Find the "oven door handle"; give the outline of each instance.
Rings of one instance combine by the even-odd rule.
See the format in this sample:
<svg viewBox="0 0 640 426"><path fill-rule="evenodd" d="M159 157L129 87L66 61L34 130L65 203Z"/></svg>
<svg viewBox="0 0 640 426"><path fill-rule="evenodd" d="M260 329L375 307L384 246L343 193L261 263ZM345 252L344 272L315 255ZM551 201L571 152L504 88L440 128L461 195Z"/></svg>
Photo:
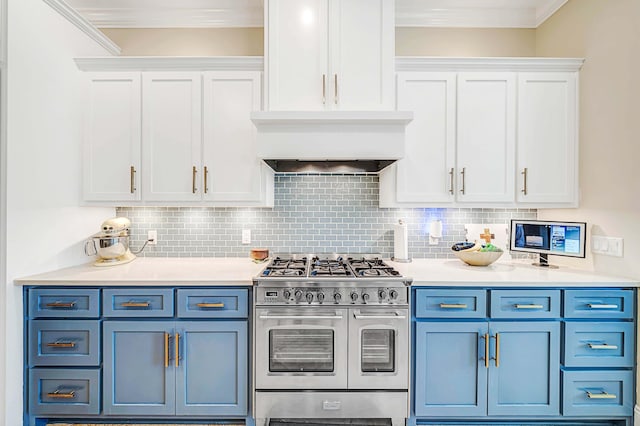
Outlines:
<svg viewBox="0 0 640 426"><path fill-rule="evenodd" d="M386 315L378 314L369 315L363 314L359 311L355 311L354 314L354 318L357 319L361 320L370 319L406 319L407 317L398 312L393 312L389 314Z"/></svg>
<svg viewBox="0 0 640 426"><path fill-rule="evenodd" d="M293 320L314 319L326 319L330 320L339 319L343 319L342 315L329 316L313 315L260 315L259 318L268 320L273 319Z"/></svg>

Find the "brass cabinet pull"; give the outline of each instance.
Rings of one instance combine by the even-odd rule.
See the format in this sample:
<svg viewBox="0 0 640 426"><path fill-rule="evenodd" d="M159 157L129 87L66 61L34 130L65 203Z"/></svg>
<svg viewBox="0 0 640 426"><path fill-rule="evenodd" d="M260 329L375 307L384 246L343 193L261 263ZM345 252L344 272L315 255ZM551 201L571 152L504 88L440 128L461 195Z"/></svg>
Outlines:
<svg viewBox="0 0 640 426"><path fill-rule="evenodd" d="M121 303L121 306L124 307L148 307L150 306L150 302L138 302L128 301L130 302L125 302Z"/></svg>
<svg viewBox="0 0 640 426"><path fill-rule="evenodd" d="M223 303L198 303L196 306L199 308L224 308L225 304Z"/></svg>
<svg viewBox="0 0 640 426"><path fill-rule="evenodd" d="M170 333L166 332L164 334L164 367L167 368L169 367L169 345Z"/></svg>
<svg viewBox="0 0 640 426"><path fill-rule="evenodd" d="M76 302L64 302L56 301L58 302L47 303L46 306L50 308L72 308L75 306Z"/></svg>
<svg viewBox="0 0 640 426"><path fill-rule="evenodd" d="M499 368L500 358L500 336L497 332L495 336L491 336L491 338L495 339L496 343L496 346L495 357L490 359L495 360L495 366Z"/></svg>
<svg viewBox="0 0 640 426"><path fill-rule="evenodd" d="M204 193L208 193L208 167L206 166L204 166Z"/></svg>
<svg viewBox="0 0 640 426"><path fill-rule="evenodd" d="M77 345L76 344L75 342L51 342L46 344L47 347L66 348L73 348Z"/></svg>
<svg viewBox="0 0 640 426"><path fill-rule="evenodd" d="M490 334L486 333L482 336L481 337L484 341L485 347L484 354L484 358L485 368L489 369L489 359L490 361L489 354L489 348L490 344L489 335Z"/></svg>
<svg viewBox="0 0 640 426"><path fill-rule="evenodd" d="M516 304L513 306L517 309L543 309L544 307L543 305L535 304L526 304L528 305L522 304Z"/></svg>
<svg viewBox="0 0 640 426"><path fill-rule="evenodd" d="M617 350L618 346L617 345L601 344L596 344L588 343L587 345L590 349L599 350Z"/></svg>
<svg viewBox="0 0 640 426"><path fill-rule="evenodd" d="M132 194L136 191L135 182L135 177L136 171L134 166L131 166L130 169L130 193Z"/></svg>
<svg viewBox="0 0 640 426"><path fill-rule="evenodd" d="M47 397L51 398L66 399L71 399L76 397L75 392L73 391L65 393L59 392L57 389L56 391L48 393L47 392Z"/></svg>
<svg viewBox="0 0 640 426"><path fill-rule="evenodd" d="M196 179L197 171L196 166L193 166L192 169L192 193L195 194L197 190L196 183Z"/></svg>
<svg viewBox="0 0 640 426"><path fill-rule="evenodd" d="M524 168L522 172L521 173L523 176L523 188L521 191L524 195L528 195L527 182L528 168Z"/></svg>
<svg viewBox="0 0 640 426"><path fill-rule="evenodd" d="M454 193L454 168L451 168L448 174L449 174L450 180L450 185L449 192L452 196Z"/></svg>
<svg viewBox="0 0 640 426"><path fill-rule="evenodd" d="M174 352L175 358L175 367L179 367L179 362L180 358L179 353L179 343L180 335L181 334L177 333L175 335L175 344L174 349L175 347L175 354Z"/></svg>
<svg viewBox="0 0 640 426"><path fill-rule="evenodd" d="M616 399L618 395L612 394L610 394L604 391L600 393L593 393L589 391L586 391L587 397L590 399Z"/></svg>
<svg viewBox="0 0 640 426"><path fill-rule="evenodd" d="M461 172L460 172L462 179L462 185L460 191L464 196L465 192L465 179L466 169L467 168L463 167Z"/></svg>
<svg viewBox="0 0 640 426"><path fill-rule="evenodd" d="M337 106L338 102L338 77L336 73L334 76L334 102Z"/></svg>
<svg viewBox="0 0 640 426"><path fill-rule="evenodd" d="M322 76L322 101L323 105L326 104L326 76L324 73Z"/></svg>
<svg viewBox="0 0 640 426"><path fill-rule="evenodd" d="M452 304L440 303L439 306L440 308L445 309L463 309L467 308L467 304Z"/></svg>
<svg viewBox="0 0 640 426"><path fill-rule="evenodd" d="M618 307L618 305L614 304L587 304L587 306L591 309L617 309Z"/></svg>

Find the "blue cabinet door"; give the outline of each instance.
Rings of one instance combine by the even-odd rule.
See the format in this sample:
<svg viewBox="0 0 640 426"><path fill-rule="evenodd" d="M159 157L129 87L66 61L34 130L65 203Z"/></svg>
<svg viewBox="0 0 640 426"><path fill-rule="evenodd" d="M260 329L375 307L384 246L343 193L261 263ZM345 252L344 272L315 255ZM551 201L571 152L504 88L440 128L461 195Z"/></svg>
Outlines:
<svg viewBox="0 0 640 426"><path fill-rule="evenodd" d="M436 322L420 323L416 323L415 371L415 416L447 416L454 417L486 415L487 405L487 368L485 362L485 349L488 326L486 322Z"/></svg>
<svg viewBox="0 0 640 426"><path fill-rule="evenodd" d="M248 346L246 321L213 321L209 322L176 322L179 361L176 371L176 415L222 415L227 416L236 415L247 416L247 392Z"/></svg>
<svg viewBox="0 0 640 426"><path fill-rule="evenodd" d="M153 321L105 321L103 327L103 370L103 395L104 413L108 415L173 415L175 411L175 370L173 366L174 359L170 359L173 352L172 342L174 322L170 321L157 322Z"/></svg>
<svg viewBox="0 0 640 426"><path fill-rule="evenodd" d="M491 350L492 363L489 369L488 400L488 415L559 415L559 384L560 326L558 322L544 322L522 321L520 322L491 322L489 330L492 337Z"/></svg>

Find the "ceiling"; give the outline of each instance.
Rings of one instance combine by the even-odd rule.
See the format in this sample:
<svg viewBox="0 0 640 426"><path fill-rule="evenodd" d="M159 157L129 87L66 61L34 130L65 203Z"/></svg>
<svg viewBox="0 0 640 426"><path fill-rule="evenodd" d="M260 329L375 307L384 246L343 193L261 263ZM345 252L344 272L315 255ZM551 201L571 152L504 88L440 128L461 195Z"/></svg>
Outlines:
<svg viewBox="0 0 640 426"><path fill-rule="evenodd" d="M191 27L200 28L223 27L263 27L263 0L66 0L68 4L97 27L106 28L180 28ZM569 0L396 0L396 26L503 28L536 28Z"/></svg>

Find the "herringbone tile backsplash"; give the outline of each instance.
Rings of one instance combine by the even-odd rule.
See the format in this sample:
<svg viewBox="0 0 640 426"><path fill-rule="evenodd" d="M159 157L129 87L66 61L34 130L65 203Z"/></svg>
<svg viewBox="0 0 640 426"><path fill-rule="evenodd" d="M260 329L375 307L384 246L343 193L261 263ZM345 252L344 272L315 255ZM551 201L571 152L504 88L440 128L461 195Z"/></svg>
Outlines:
<svg viewBox="0 0 640 426"><path fill-rule="evenodd" d="M382 209L378 207L378 175L306 175L282 174L275 177L275 205L273 209L261 208L129 207L117 209L117 215L128 217L132 222L132 247L136 249L142 246L147 236L147 231L155 229L158 233L158 245L147 247L141 255L159 257L247 257L251 247L266 247L273 253L313 252L380 253L387 258L393 255L393 224L402 219L407 223L409 236L409 255L414 258L436 258L451 257L450 246L454 243L465 239L464 225L470 223L508 223L511 218L536 219L536 209L463 208ZM428 236L430 221L440 219L443 223L443 237L438 245L429 245ZM242 229L251 229L251 245L241 245Z"/></svg>

